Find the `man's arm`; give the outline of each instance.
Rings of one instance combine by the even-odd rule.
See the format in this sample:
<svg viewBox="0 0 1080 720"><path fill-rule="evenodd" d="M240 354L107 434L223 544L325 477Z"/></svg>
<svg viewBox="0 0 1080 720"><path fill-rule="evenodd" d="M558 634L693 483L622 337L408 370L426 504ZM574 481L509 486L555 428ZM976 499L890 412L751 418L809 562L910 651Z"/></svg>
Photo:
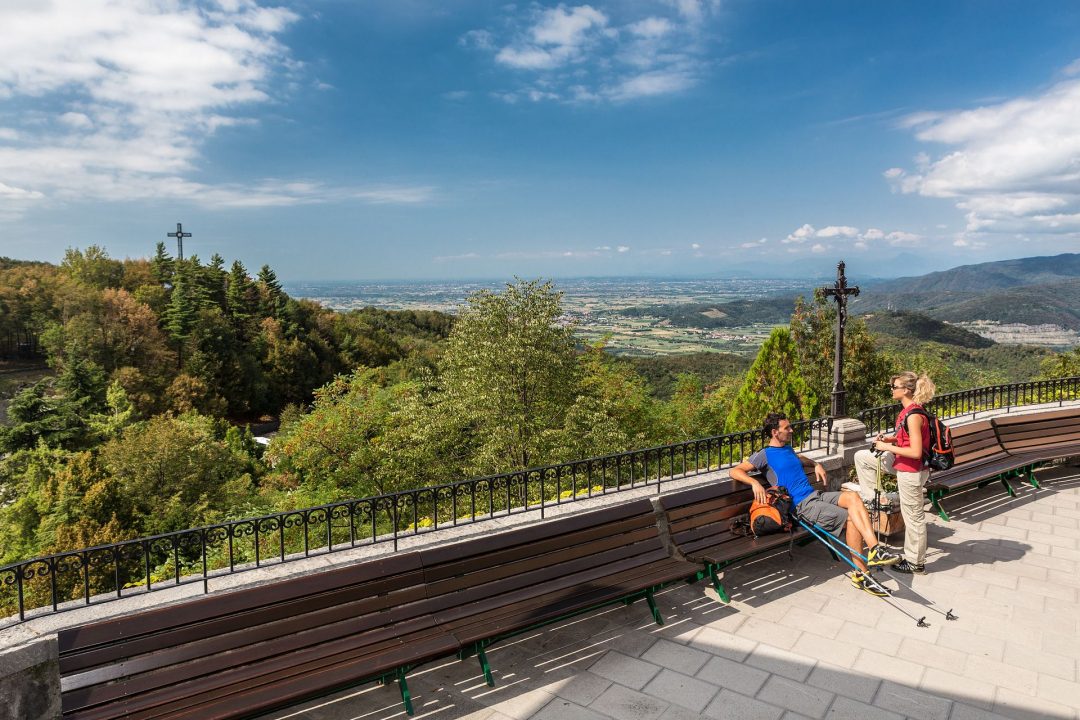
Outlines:
<svg viewBox="0 0 1080 720"><path fill-rule="evenodd" d="M823 465L803 455L797 455L797 457L805 468L813 467L816 479L824 486L826 485L827 475Z"/></svg>
<svg viewBox="0 0 1080 720"><path fill-rule="evenodd" d="M747 460L744 461L730 470L728 475L735 481L750 485L753 491L755 500L759 502L765 502L766 498L766 493L764 488L760 482L755 478L749 475L750 472L755 472L759 470L755 465Z"/></svg>

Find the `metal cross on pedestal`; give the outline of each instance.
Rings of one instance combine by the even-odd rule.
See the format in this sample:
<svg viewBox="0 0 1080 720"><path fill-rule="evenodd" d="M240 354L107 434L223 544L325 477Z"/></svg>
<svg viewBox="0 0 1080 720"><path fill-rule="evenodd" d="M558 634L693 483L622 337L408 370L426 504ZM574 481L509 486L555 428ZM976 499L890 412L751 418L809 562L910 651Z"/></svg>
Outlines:
<svg viewBox="0 0 1080 720"><path fill-rule="evenodd" d="M847 296L852 295L857 296L860 292L858 286L848 287L845 272L845 262L839 261L837 268L837 279L834 285L821 288L825 296L835 298L838 308L836 340L834 366L834 383L831 395L831 416L836 417L842 417L846 414L845 401L845 390L843 384L843 350L844 332L847 316Z"/></svg>
<svg viewBox="0 0 1080 720"><path fill-rule="evenodd" d="M167 233L167 236L176 238L178 243L178 259L183 261L183 255L182 242L183 238L192 236L191 232L183 232L181 223L178 222L176 232Z"/></svg>

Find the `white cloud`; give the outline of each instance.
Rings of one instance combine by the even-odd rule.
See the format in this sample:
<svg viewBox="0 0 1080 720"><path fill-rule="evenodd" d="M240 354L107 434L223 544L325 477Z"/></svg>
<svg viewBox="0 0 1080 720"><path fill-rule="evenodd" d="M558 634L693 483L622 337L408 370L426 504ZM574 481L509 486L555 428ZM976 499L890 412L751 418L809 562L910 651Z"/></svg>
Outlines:
<svg viewBox="0 0 1080 720"><path fill-rule="evenodd" d="M808 239L815 235L815 231L814 227L808 224L805 224L794 231L781 241L783 244L800 243L804 243Z"/></svg>
<svg viewBox="0 0 1080 720"><path fill-rule="evenodd" d="M1066 79L1037 94L1002 101L969 110L918 113L905 119L901 126L914 130L917 140L947 147L937 158L922 153L911 170L891 169L885 175L896 191L952 200L966 215L968 233L1002 233L1002 240L1016 233L1058 235L1080 233L1080 101L1080 60L1064 69ZM959 247L974 247L968 236Z"/></svg>
<svg viewBox="0 0 1080 720"><path fill-rule="evenodd" d="M606 246L600 246L596 248L595 249L599 251L610 251L612 248L610 246L604 245Z"/></svg>
<svg viewBox="0 0 1080 720"><path fill-rule="evenodd" d="M704 48L707 37L699 25L714 15L718 5L714 2L666 2L645 15L639 6L619 6L619 11L631 15L624 24L615 26L607 13L589 4L573 5L561 4L550 8L506 6L508 30L476 29L462 35L458 44L489 53L497 65L517 73L515 88L495 91L492 95L512 104L521 100L571 102L624 102L682 92L696 84L709 66Z"/></svg>
<svg viewBox="0 0 1080 720"><path fill-rule="evenodd" d="M0 127L0 141L14 141L18 139L20 135L18 131L12 128L4 127Z"/></svg>
<svg viewBox="0 0 1080 720"><path fill-rule="evenodd" d="M202 149L207 139L220 129L254 124L248 114L257 107L279 100L274 87L303 70L276 37L300 18L284 7L261 7L251 0L55 0L41 3L0 2L0 99L18 120L3 139L9 144L0 145L0 184L23 190L36 200L132 200L156 198L235 207L297 204L352 199L367 202L417 202L432 195L431 188L382 187L336 188L271 179L218 185L191 180L203 164ZM6 204L12 192L3 193Z"/></svg>
<svg viewBox="0 0 1080 720"><path fill-rule="evenodd" d="M819 243L815 243L810 249L812 253L818 254L826 252L829 246Z"/></svg>
<svg viewBox="0 0 1080 720"><path fill-rule="evenodd" d="M846 237L856 237L859 233L859 229L849 226L828 226L817 231L815 236L821 238Z"/></svg>
<svg viewBox="0 0 1080 720"><path fill-rule="evenodd" d="M581 58L589 44L597 42L608 22L607 16L588 5L568 9L563 5L543 11L526 36L514 44L503 47L495 55L496 62L515 68L534 70L555 68Z"/></svg>
<svg viewBox="0 0 1080 720"><path fill-rule="evenodd" d="M868 228L862 235L863 240L879 240L885 238L885 233L881 230L877 228Z"/></svg>
<svg viewBox="0 0 1080 720"><path fill-rule="evenodd" d="M701 245L698 243L691 243L691 248L695 250L700 249Z"/></svg>
<svg viewBox="0 0 1080 720"><path fill-rule="evenodd" d="M621 245L617 247L617 252L620 253L625 253L629 251L631 247L627 246Z"/></svg>

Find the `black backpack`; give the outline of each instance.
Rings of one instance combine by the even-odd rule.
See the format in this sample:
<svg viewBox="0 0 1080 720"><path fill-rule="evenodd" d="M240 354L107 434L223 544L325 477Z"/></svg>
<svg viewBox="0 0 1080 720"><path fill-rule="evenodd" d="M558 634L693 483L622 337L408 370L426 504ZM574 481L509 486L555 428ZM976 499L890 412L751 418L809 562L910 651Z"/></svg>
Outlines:
<svg viewBox="0 0 1080 720"><path fill-rule="evenodd" d="M930 441L929 446L923 449L923 466L933 470L947 470L955 464L955 456L952 437L950 428L939 419L922 408L914 408L905 417L905 425L907 417L915 414L923 416L926 420L929 430Z"/></svg>

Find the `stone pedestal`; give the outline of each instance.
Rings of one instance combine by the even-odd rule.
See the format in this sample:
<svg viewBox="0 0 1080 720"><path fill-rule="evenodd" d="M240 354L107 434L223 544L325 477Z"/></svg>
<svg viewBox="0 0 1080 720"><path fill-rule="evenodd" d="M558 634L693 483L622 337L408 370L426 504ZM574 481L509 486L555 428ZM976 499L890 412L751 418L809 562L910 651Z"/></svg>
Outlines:
<svg viewBox="0 0 1080 720"><path fill-rule="evenodd" d="M869 444L866 435L866 426L861 422L852 418L838 418L833 422L830 446L832 453L843 458L843 465L849 468L854 462L854 455L856 451L866 448Z"/></svg>

